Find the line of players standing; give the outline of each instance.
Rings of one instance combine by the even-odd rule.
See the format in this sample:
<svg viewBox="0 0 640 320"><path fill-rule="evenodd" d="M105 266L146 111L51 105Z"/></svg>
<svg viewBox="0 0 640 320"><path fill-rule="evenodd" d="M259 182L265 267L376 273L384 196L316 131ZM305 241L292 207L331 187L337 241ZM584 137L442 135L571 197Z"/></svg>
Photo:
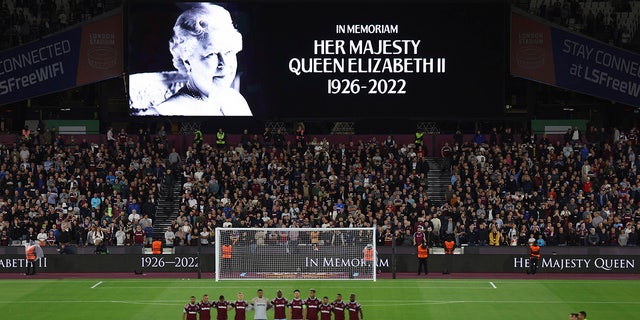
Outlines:
<svg viewBox="0 0 640 320"><path fill-rule="evenodd" d="M336 299L330 303L327 295L321 299L317 299L315 289L310 289L308 298L300 299L300 291L296 289L293 293L294 297L290 300L284 297L281 290L277 290L277 296L270 301L263 296L263 289L259 289L256 297L249 301L245 301L243 292L239 292L236 300L232 302L225 300L224 296L220 295L218 301L209 301L209 296L205 294L200 302L196 302L195 296L190 296L190 302L184 306L182 320L211 320L211 310L216 309L216 320L229 320L228 310L235 309L235 315L234 320L246 320L246 311L254 309L254 320L267 320L267 310L274 309L274 320L346 320L344 316L349 315L349 320L364 320L361 304L355 300L355 294L351 294L348 302L342 301L342 294L337 294Z"/></svg>

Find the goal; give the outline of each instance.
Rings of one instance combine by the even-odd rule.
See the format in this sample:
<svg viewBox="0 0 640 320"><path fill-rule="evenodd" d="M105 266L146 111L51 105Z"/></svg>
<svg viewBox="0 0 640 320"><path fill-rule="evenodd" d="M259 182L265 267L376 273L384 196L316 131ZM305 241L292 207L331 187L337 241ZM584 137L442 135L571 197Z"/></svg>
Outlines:
<svg viewBox="0 0 640 320"><path fill-rule="evenodd" d="M377 259L375 237L375 228L215 228L215 280L245 280L262 279L266 280L299 279L335 280L339 279L356 280L376 280L376 265Z"/></svg>

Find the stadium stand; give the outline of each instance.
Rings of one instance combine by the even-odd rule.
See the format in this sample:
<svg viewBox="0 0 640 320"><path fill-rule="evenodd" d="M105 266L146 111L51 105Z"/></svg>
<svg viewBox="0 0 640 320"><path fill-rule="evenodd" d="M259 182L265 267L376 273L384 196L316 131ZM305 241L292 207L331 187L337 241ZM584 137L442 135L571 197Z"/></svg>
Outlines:
<svg viewBox="0 0 640 320"><path fill-rule="evenodd" d="M532 14L539 16L557 24L562 25L574 31L586 34L607 43L622 47L629 48L630 42L636 34L640 15L640 2L623 0L613 1L583 1L531 0L527 9Z"/></svg>
<svg viewBox="0 0 640 320"><path fill-rule="evenodd" d="M267 145L257 134L245 139L239 134L229 137L228 147L214 149L212 136L198 149L180 142L183 137L145 133L124 135L124 140L110 147L102 136L89 135L80 139L50 131L3 135L0 150L0 246L10 246L37 239L44 245L59 245L61 230L71 229L70 243L77 246L94 245L98 228L109 245L134 245L136 225L141 225L147 238L164 240L166 229L176 235L175 245L200 245L205 234L208 246L215 242L213 229L226 226L279 227L378 226L377 243L385 247L394 237L399 245L412 245L414 235L423 228L432 246L441 246L445 237L454 236L457 246L476 245L525 246L532 238L547 245L600 246L637 246L640 223L640 192L637 154L638 131L634 126L623 129L591 127L583 134L550 135L514 134L507 127L493 135L483 131L481 140L472 134L434 134L434 149L414 145L412 135L356 137L345 135L307 137L305 146L295 146L295 137L287 134L284 145ZM640 1L569 1L529 0L529 12L607 42L624 47L635 37L640 19ZM82 1L48 0L36 1L4 0L1 6L0 24L4 29L0 47L9 49L81 22L121 5L122 1L93 1L91 6ZM445 142L451 146L450 152L440 154ZM173 161L171 149L176 148L179 161Z"/></svg>
<svg viewBox="0 0 640 320"><path fill-rule="evenodd" d="M119 0L78 1L74 0L44 0L40 1L18 0L2 0L0 7L0 26L3 31L0 43L0 49L6 49L27 43L85 21L122 5L123 1Z"/></svg>
<svg viewBox="0 0 640 320"><path fill-rule="evenodd" d="M264 148L261 140L250 140L245 147L236 136L229 148L211 148L209 136L200 153L188 146L180 154L180 163L169 163L169 154L150 142L144 145L131 136L123 147L117 144L111 149L104 144L83 142L70 146L62 136L49 146L37 137L16 144L1 145L0 185L4 191L0 205L1 245L11 245L37 239L40 231L58 236L61 229L71 226L73 244L81 246L93 244L94 228L102 228L106 242L112 245L133 245L135 226L154 227L146 232L161 240L168 226L176 235L176 245L197 245L204 229L208 245L214 243L213 229L226 226L289 227L293 225L308 227L359 226L378 226L378 245L388 245L394 235L398 244L411 245L413 235L422 227L433 246L440 246L447 235L455 236L458 246L488 244L489 230L501 233L496 245L526 245L530 238L544 240L545 245L604 246L637 245L637 229L640 223L636 148L638 132L635 127L624 131L592 128L577 139L570 135L540 136L500 134L494 143L475 143L472 134L462 135L462 145L451 135L440 135L438 143L448 142L452 145L451 162L422 151L404 138L398 143L394 137L354 141L346 143L311 138L307 149L298 149L289 143L283 148ZM449 176L450 184L430 185L429 178L435 176ZM444 195L442 201L431 200L432 193ZM485 141L495 141L487 134Z"/></svg>

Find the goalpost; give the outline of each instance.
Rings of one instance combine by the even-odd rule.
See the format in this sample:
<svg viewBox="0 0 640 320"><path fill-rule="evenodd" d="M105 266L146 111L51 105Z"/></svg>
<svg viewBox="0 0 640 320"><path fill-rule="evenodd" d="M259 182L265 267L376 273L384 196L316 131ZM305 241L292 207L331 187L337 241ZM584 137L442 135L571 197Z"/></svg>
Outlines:
<svg viewBox="0 0 640 320"><path fill-rule="evenodd" d="M295 279L336 280L376 280L377 255L375 237L375 227L370 228L215 228L215 280L252 280L256 279L269 280Z"/></svg>

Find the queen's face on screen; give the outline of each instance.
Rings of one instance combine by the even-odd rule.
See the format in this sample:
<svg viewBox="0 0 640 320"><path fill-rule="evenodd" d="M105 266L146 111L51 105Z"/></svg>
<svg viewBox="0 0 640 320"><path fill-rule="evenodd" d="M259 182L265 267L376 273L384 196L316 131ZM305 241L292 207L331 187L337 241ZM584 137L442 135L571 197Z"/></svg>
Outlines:
<svg viewBox="0 0 640 320"><path fill-rule="evenodd" d="M194 47L191 56L185 60L190 85L196 90L200 91L206 97L217 88L230 88L235 77L237 68L237 54L238 50L234 44L234 35L224 31L213 31L204 39L198 41L198 45Z"/></svg>
<svg viewBox="0 0 640 320"><path fill-rule="evenodd" d="M236 76L237 64L237 53L242 50L242 37L233 24L229 12L220 6L210 5L189 10L183 13L178 19L174 27L174 36L170 43L170 48L173 55L174 64L178 70L186 74L189 80L188 85L190 90L198 92L201 96L206 97L214 93L217 88L230 88Z"/></svg>

